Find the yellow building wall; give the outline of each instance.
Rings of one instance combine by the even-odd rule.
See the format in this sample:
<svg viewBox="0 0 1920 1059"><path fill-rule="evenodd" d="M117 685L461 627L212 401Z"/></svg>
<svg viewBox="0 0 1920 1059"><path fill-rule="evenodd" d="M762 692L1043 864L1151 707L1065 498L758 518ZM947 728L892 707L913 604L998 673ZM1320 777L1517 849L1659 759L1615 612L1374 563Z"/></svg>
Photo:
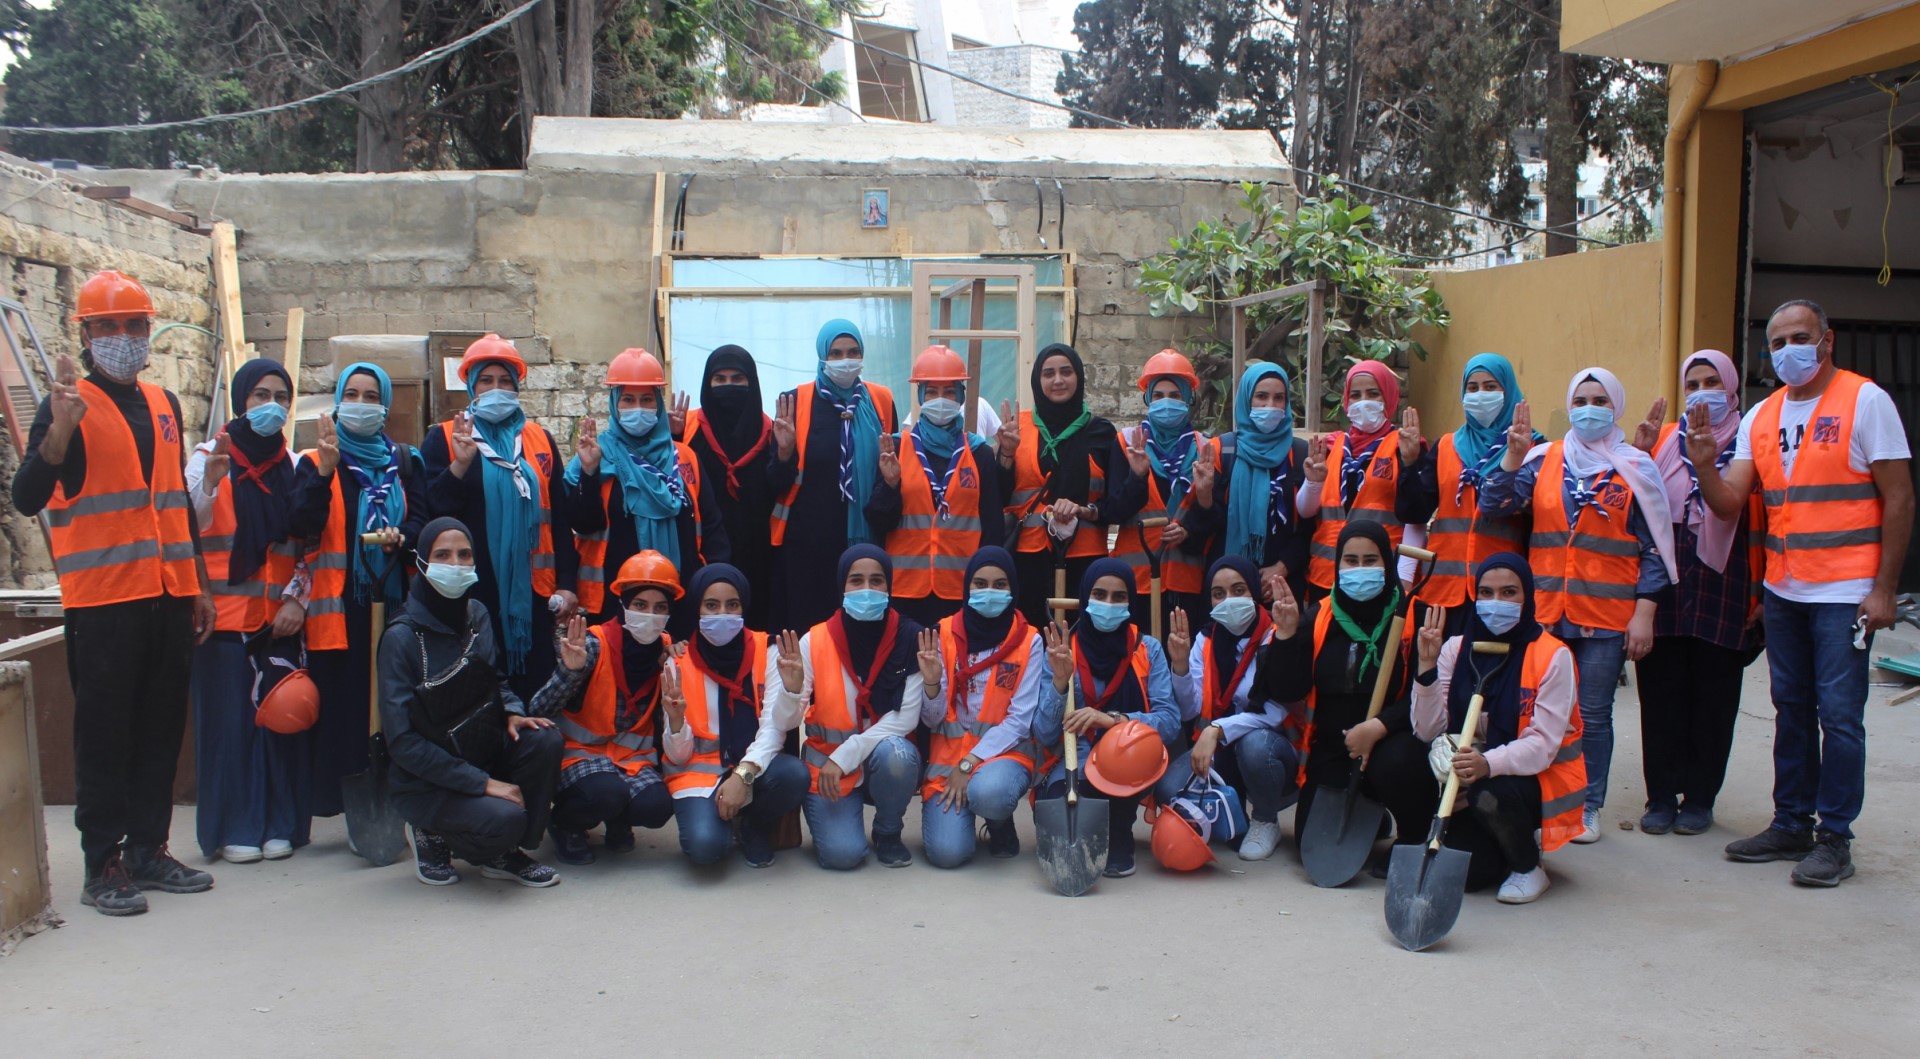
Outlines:
<svg viewBox="0 0 1920 1059"><path fill-rule="evenodd" d="M1423 432L1430 438L1457 428L1465 419L1459 399L1463 368L1471 357L1481 352L1499 352L1514 362L1522 390L1527 394L1537 428L1554 437L1568 430L1564 400L1567 384L1579 368L1605 366L1619 376L1628 393L1624 422L1638 421L1663 389L1657 368L1659 345L1661 246L1655 241L1478 270L1430 273L1433 286L1443 297L1453 323L1445 332L1423 328L1416 336L1430 353L1424 361L1416 359L1409 370L1408 400L1420 411Z"/></svg>

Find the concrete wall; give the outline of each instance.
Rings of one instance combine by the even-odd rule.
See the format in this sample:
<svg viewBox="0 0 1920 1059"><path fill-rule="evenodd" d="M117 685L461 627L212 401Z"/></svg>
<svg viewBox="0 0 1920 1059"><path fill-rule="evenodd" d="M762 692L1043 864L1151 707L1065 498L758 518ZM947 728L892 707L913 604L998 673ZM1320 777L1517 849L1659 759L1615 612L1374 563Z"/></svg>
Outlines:
<svg viewBox="0 0 1920 1059"><path fill-rule="evenodd" d="M961 49L949 53L948 66L956 72L1035 99L1059 101L1054 85L1064 66L1064 53L1052 47L1022 45ZM1072 117L1065 111L1028 102L963 81L951 80L956 120L961 125L1054 127L1066 128Z"/></svg>
<svg viewBox="0 0 1920 1059"><path fill-rule="evenodd" d="M1528 396L1536 428L1557 437L1568 429L1564 397L1568 382L1579 368L1601 366L1618 374L1628 394L1623 422L1638 422L1665 382L1658 377L1660 243L1648 243L1586 252L1489 269L1431 273L1432 285L1444 297L1453 325L1443 333L1428 329L1419 335L1430 356L1412 365L1408 400L1420 411L1423 431L1430 437L1455 429L1465 420L1459 397L1464 365L1477 352L1498 352L1515 362L1519 383Z"/></svg>
<svg viewBox="0 0 1920 1059"><path fill-rule="evenodd" d="M170 223L110 203L85 198L70 181L10 156L0 156L0 277L5 296L24 305L50 359L81 353L78 326L72 319L77 290L91 274L111 267L142 281L153 297L158 318L212 328L210 241ZM171 389L180 396L188 439L197 442L204 434L212 379L211 338L180 327L155 340L152 361L143 378ZM17 515L9 504L0 518L0 586L38 588L53 585L51 559L37 521ZM20 460L11 443L0 445L0 477L10 483ZM44 393L48 380L38 379Z"/></svg>

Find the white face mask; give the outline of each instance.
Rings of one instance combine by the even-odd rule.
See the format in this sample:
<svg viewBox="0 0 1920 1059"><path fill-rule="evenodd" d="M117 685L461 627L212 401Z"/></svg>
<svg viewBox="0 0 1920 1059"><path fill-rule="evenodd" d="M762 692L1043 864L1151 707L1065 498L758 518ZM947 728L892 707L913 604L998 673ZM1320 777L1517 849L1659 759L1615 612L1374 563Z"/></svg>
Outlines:
<svg viewBox="0 0 1920 1059"><path fill-rule="evenodd" d="M647 646L658 641L664 630L669 616L662 614L645 613L631 609L625 609L624 628L636 642Z"/></svg>
<svg viewBox="0 0 1920 1059"><path fill-rule="evenodd" d="M1348 403L1347 412L1350 423L1357 429L1364 433L1372 433L1385 424L1385 406L1383 401L1360 400Z"/></svg>
<svg viewBox="0 0 1920 1059"><path fill-rule="evenodd" d="M744 627L744 619L742 615L726 614L704 615L699 619L699 627L702 637L716 647L726 646L739 636Z"/></svg>

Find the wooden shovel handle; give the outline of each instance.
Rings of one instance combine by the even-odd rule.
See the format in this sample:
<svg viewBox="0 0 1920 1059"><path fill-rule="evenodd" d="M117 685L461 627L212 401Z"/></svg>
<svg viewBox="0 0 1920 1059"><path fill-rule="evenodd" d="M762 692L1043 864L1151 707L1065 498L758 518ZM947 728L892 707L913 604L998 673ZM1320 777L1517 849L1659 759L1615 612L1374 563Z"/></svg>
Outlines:
<svg viewBox="0 0 1920 1059"><path fill-rule="evenodd" d="M1074 712L1074 685L1070 676L1066 697L1065 707L1063 711L1063 736L1067 786L1066 797L1069 806L1077 805L1077 793L1075 777L1079 767L1078 744L1076 735L1064 729L1065 720Z"/></svg>
<svg viewBox="0 0 1920 1059"><path fill-rule="evenodd" d="M1373 690L1366 718L1371 721L1380 714L1387 696L1407 620L1406 613L1397 611L1391 621L1386 644Z"/></svg>
<svg viewBox="0 0 1920 1059"><path fill-rule="evenodd" d="M371 628L370 645L369 736L378 736L381 731L379 707L380 697L380 686L378 664L379 642L385 627L386 602L382 599L377 599L371 603L370 624Z"/></svg>
<svg viewBox="0 0 1920 1059"><path fill-rule="evenodd" d="M1476 730L1485 696L1476 692L1471 698L1469 708L1462 725L1462 736L1464 745L1471 746L1473 742L1473 734ZM1460 786L1459 772L1450 769L1437 816L1444 820L1452 815ZM1429 848L1438 851L1440 844L1440 836L1436 834Z"/></svg>

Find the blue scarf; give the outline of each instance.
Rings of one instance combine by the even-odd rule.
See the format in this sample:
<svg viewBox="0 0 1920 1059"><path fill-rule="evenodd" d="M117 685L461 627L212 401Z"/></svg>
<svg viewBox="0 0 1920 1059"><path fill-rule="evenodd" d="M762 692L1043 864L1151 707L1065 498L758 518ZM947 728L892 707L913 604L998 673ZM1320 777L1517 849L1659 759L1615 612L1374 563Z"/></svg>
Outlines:
<svg viewBox="0 0 1920 1059"><path fill-rule="evenodd" d="M624 510L632 517L637 550L657 550L678 567L681 560L678 516L688 503L687 491L680 472L677 450L665 410L664 388L656 388L656 409L659 413L653 430L644 438L633 437L620 424L619 400L621 387L615 386L609 393L610 426L597 435L602 451L601 474L612 473L621 485ZM569 486L578 487L582 468L577 455L568 462L564 476Z"/></svg>
<svg viewBox="0 0 1920 1059"><path fill-rule="evenodd" d="M1189 415L1179 426L1166 430L1147 419L1142 422L1147 431L1147 447L1154 474L1167 480L1168 486L1164 493L1169 516L1177 509L1191 485L1191 468L1197 452L1197 438ZM1150 405L1152 386L1162 378L1171 379L1179 389L1181 399L1191 405L1193 389L1184 379L1163 376L1150 381L1143 400Z"/></svg>
<svg viewBox="0 0 1920 1059"><path fill-rule="evenodd" d="M1478 487L1482 482L1485 470L1503 457L1506 446L1506 433L1510 429L1516 405L1525 399L1511 362L1502 355L1487 352L1478 354L1469 360L1462 374L1462 395L1466 379L1479 371L1487 371L1499 384L1505 399L1500 413L1493 423L1483 427L1469 414L1453 435L1455 450L1463 465L1463 473L1456 487L1456 502L1468 486Z"/></svg>
<svg viewBox="0 0 1920 1059"><path fill-rule="evenodd" d="M522 498L511 470L481 455L489 556L498 590L501 622L505 640L506 671L510 674L522 674L532 643L533 600L531 557L535 546L540 502L539 472L522 456L514 459L526 421L524 409L498 425L473 416L472 425L478 439L490 447L501 461L515 462L531 495ZM484 365L475 365L469 372L469 379L477 379ZM471 381L467 388L470 401L476 395Z"/></svg>
<svg viewBox="0 0 1920 1059"><path fill-rule="evenodd" d="M1226 553L1242 556L1257 565L1264 561L1267 536L1292 519L1291 496L1285 486L1287 466L1291 458L1294 423L1289 398L1283 423L1271 433L1261 433L1252 427L1251 404L1256 387L1265 378L1276 377L1287 383L1285 371L1277 365L1256 361L1248 365L1239 383L1234 408L1236 431L1235 463L1228 489Z"/></svg>
<svg viewBox="0 0 1920 1059"><path fill-rule="evenodd" d="M844 389L833 384L825 370L827 354L834 340L842 336L853 337L865 353L864 340L857 326L845 319L833 319L822 326L815 341L819 363L816 378L817 391L826 396L842 414L836 417L840 435L839 491L846 508L846 531L849 544L872 542L873 535L864 514L864 507L870 498L878 468L879 440L882 429L879 416L865 382L856 382L853 387Z"/></svg>
<svg viewBox="0 0 1920 1059"><path fill-rule="evenodd" d="M355 477L360 489L348 546L359 548L358 561L354 566L353 599L359 603L368 603L377 585L384 600L391 606L403 602L407 587L396 556L387 554L379 545L359 544L359 534L401 526L406 514L405 490L401 482L401 461L411 455L381 432L362 438L341 427L335 431L343 468ZM392 383L386 371L371 363L358 362L346 367L336 384L336 406L342 402L348 381L356 374L370 375L378 383L381 405L391 408Z"/></svg>

